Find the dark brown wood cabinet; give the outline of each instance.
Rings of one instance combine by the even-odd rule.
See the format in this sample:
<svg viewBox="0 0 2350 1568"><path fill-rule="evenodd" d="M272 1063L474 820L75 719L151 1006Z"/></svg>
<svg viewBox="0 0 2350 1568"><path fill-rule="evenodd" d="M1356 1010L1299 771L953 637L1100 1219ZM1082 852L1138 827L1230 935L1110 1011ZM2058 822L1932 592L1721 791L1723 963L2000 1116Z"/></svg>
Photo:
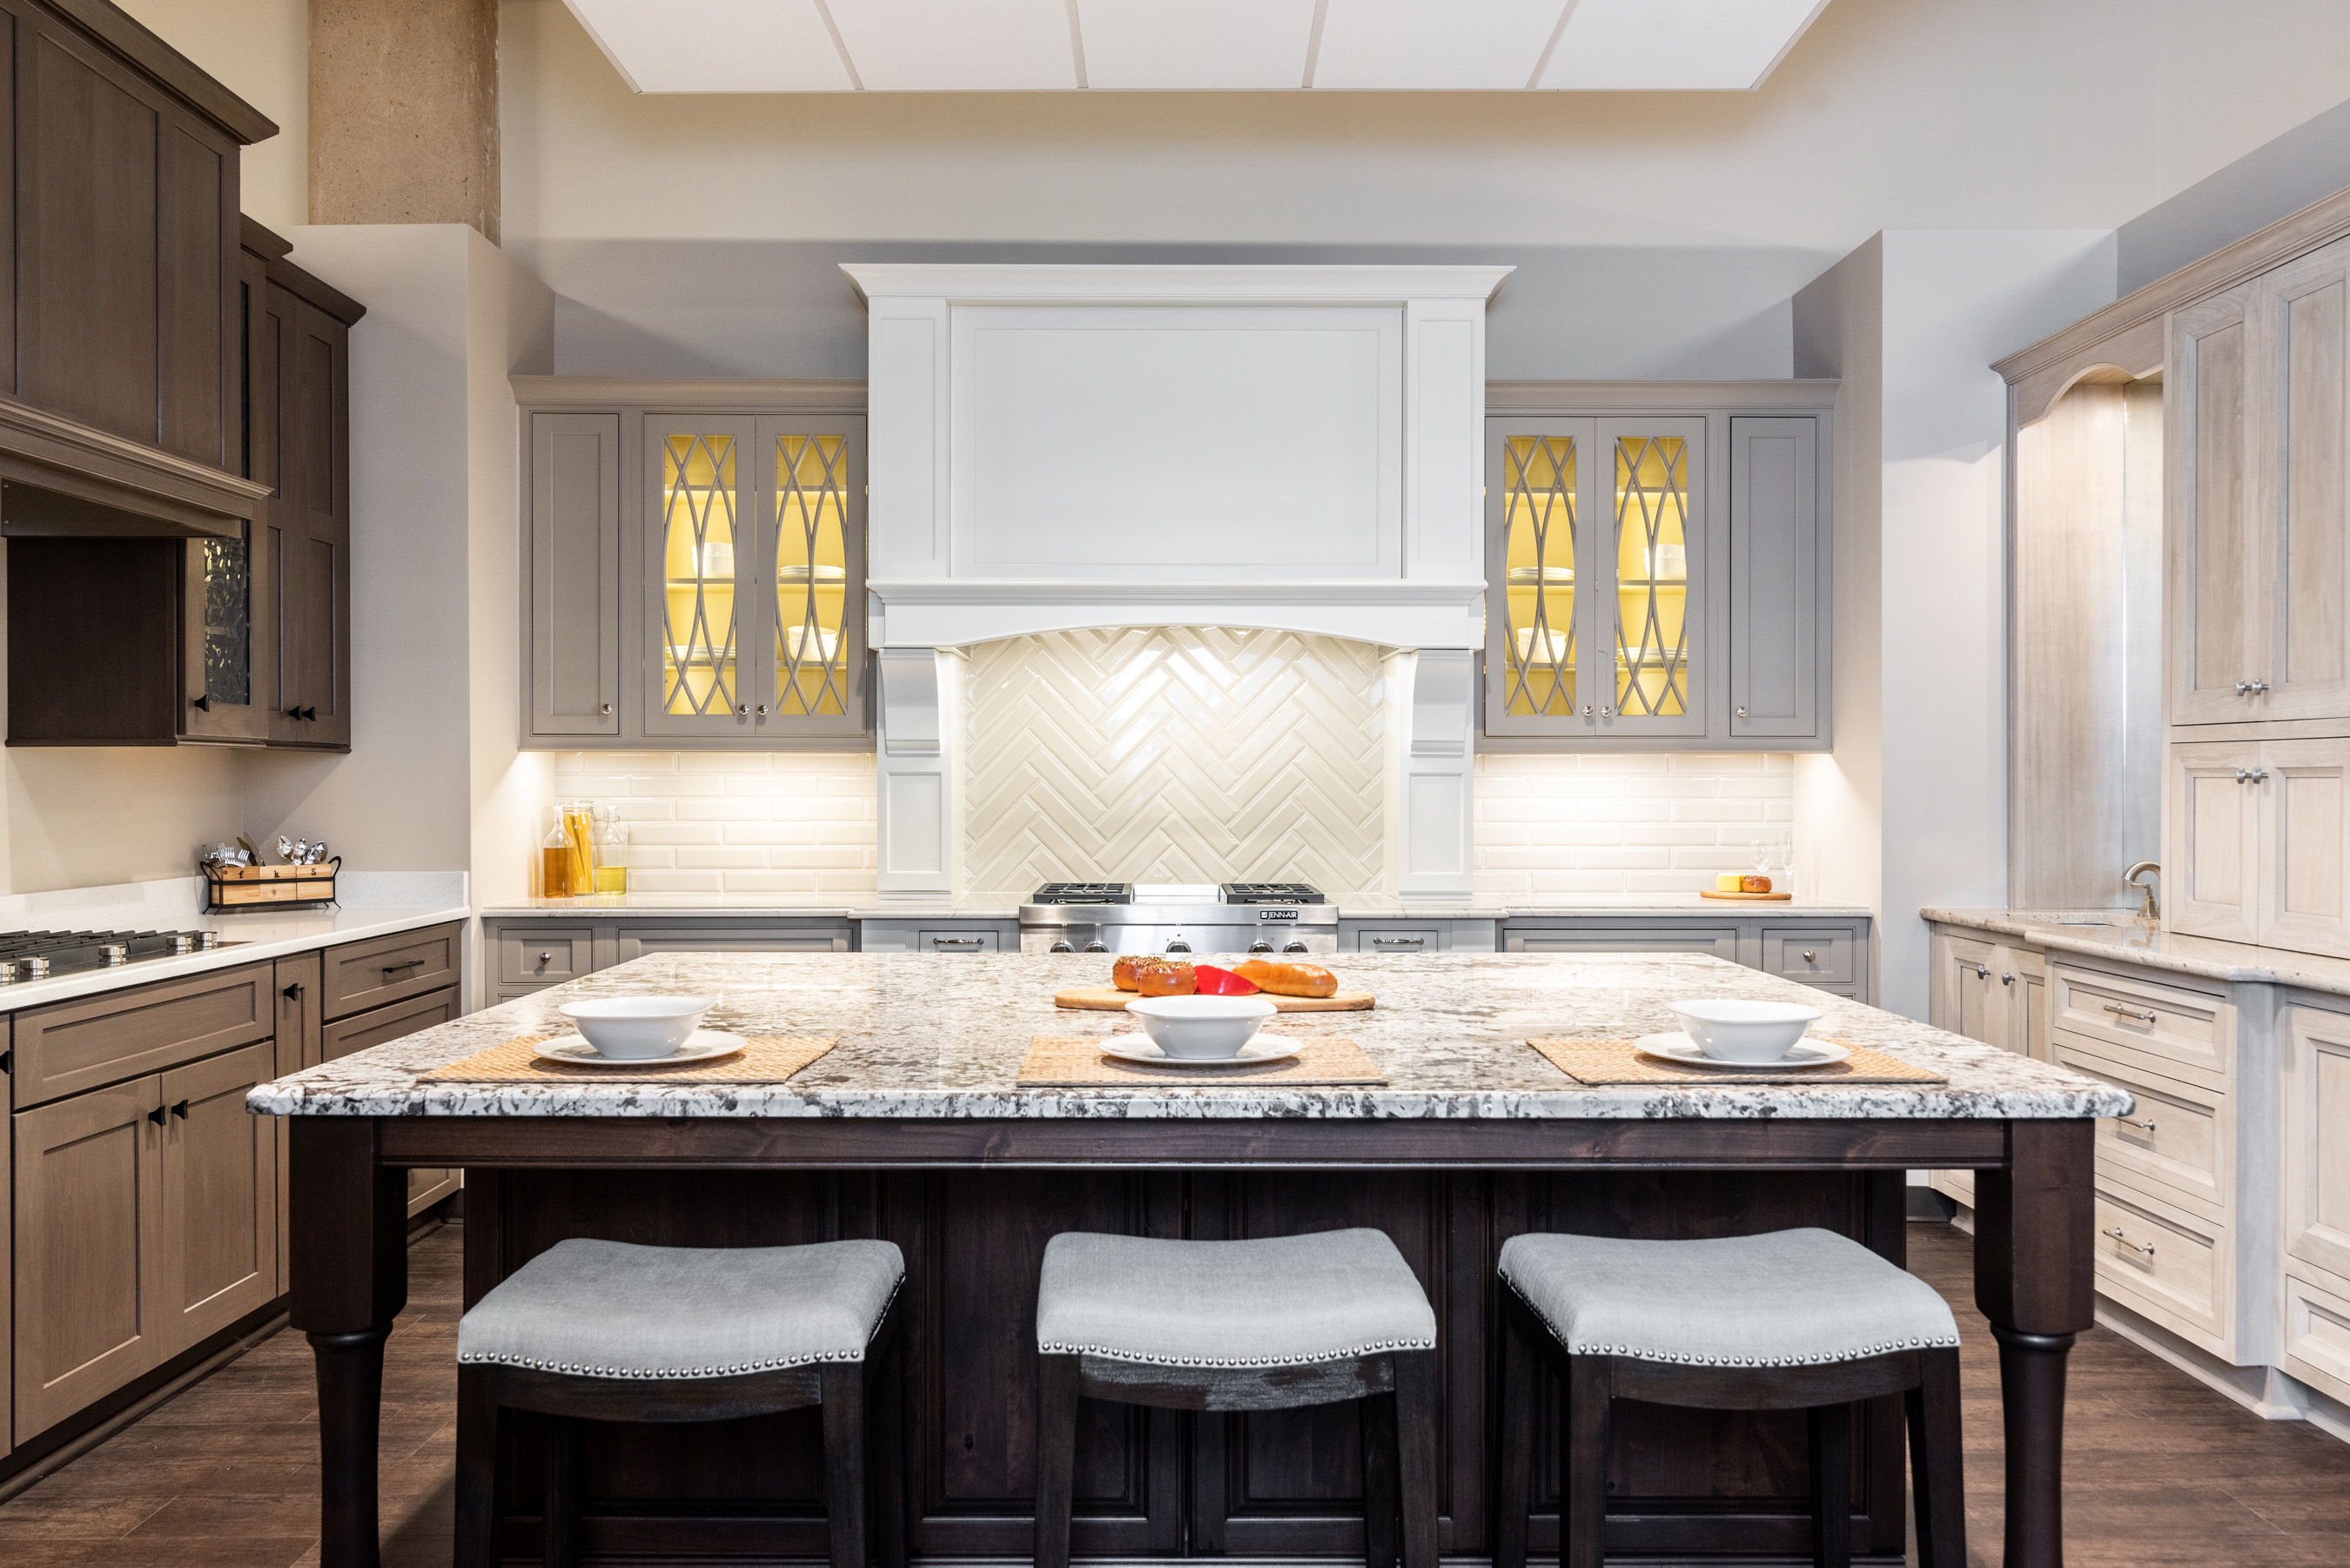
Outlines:
<svg viewBox="0 0 2350 1568"><path fill-rule="evenodd" d="M342 751L350 741L348 333L364 307L289 262L286 241L244 219L234 286L238 328L236 467L271 493L234 535L205 539L12 537L8 559L9 742L11 745L226 743Z"/></svg>

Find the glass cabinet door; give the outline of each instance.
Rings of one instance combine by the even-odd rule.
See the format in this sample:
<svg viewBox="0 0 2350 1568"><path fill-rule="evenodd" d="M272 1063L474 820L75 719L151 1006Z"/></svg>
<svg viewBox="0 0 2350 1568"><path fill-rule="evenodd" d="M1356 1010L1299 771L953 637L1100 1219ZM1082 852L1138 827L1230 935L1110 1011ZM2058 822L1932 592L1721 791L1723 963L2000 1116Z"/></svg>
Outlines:
<svg viewBox="0 0 2350 1568"><path fill-rule="evenodd" d="M1602 735L1703 735L1703 694L1697 688L1705 621L1704 420L1597 421L1597 433L1608 489L1591 593L1598 659L1586 660L1601 678L1595 690L1597 729Z"/></svg>
<svg viewBox="0 0 2350 1568"><path fill-rule="evenodd" d="M774 734L844 735L863 733L865 726L864 525L863 426L862 418L775 416L759 420L762 516L772 523L775 595L771 682L762 728Z"/></svg>
<svg viewBox="0 0 2350 1568"><path fill-rule="evenodd" d="M1487 609L1486 732L1527 735L1568 733L1598 701L1591 671L1603 667L1586 656L1593 643L1586 629L1589 560L1594 548L1595 421L1572 419L1510 420L1490 420L1487 488L1490 582Z"/></svg>
<svg viewBox="0 0 2350 1568"><path fill-rule="evenodd" d="M183 697L181 733L185 739L262 742L268 736L268 710L258 702L255 611L261 598L251 540L255 526L248 521L235 536L185 541L182 597Z"/></svg>
<svg viewBox="0 0 2350 1568"><path fill-rule="evenodd" d="M739 581L759 581L757 541L751 498L754 442L754 421L746 418L715 418L687 421L647 421L646 477L650 493L646 532L649 562L648 630L656 642L646 726L649 734L750 734L757 667L748 654L758 647L746 622L758 618L758 595L737 593Z"/></svg>

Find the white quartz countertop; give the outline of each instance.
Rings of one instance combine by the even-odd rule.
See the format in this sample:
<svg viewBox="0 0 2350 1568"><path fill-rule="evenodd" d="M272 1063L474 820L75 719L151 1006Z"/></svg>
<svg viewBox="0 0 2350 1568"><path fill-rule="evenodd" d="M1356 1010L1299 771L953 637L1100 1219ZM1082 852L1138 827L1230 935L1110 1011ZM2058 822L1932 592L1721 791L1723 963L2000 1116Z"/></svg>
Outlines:
<svg viewBox="0 0 2350 1568"><path fill-rule="evenodd" d="M1372 1011L1303 1017L1356 1038L1389 1079L1384 1088L1167 1087L1021 1090L1014 1080L1034 1034L1107 1034L1118 1015L1055 1008L1055 990L1107 979L1098 956L980 955L943 962L931 954L675 954L647 957L256 1087L247 1101L255 1111L276 1115L1036 1118L2050 1118L2126 1114L2131 1096L2097 1080L1708 956L1665 954L1583 956L1456 953L1347 956L1333 962L1344 984L1375 993ZM557 1006L585 997L678 992L717 996L710 1023L749 1035L832 1035L838 1045L785 1085L582 1082L539 1085L418 1085L415 1075L520 1035L565 1033ZM1531 1036L1634 1037L1671 1028L1669 999L1727 996L1782 1000L1820 1008L1815 1033L1879 1049L1947 1075L1948 1086L1580 1086L1523 1043Z"/></svg>
<svg viewBox="0 0 2350 1568"><path fill-rule="evenodd" d="M2122 911L2064 911L1925 908L1919 913L1927 921L1960 926L2026 941L2046 950L2111 959L2187 976L2233 982L2282 984L2333 994L2350 995L2350 961L2211 939L2170 933Z"/></svg>

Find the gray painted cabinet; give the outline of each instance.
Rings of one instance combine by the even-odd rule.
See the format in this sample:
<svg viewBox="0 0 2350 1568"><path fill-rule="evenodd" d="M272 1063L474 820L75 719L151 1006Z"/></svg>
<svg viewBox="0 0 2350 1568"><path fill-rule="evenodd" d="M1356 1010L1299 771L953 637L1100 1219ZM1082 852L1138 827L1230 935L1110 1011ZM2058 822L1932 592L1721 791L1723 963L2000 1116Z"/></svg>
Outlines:
<svg viewBox="0 0 2350 1568"><path fill-rule="evenodd" d="M1489 586L1481 750L1817 750L1828 747L1830 659L1827 454L1833 384L1806 382L1661 387L1505 384L1489 400L1487 480Z"/></svg>
<svg viewBox="0 0 2350 1568"><path fill-rule="evenodd" d="M861 393L828 384L639 381L601 378L515 377L525 419L524 746L856 750L872 743L865 608L865 429Z"/></svg>
<svg viewBox="0 0 2350 1568"><path fill-rule="evenodd" d="M1712 956L1865 1002L1874 1000L1874 976L1870 950L1873 923L1865 913L1797 911L1764 916L1748 913L1752 905L1726 907L1720 920L1623 914L1517 916L1500 927L1500 950L1514 953L1690 953Z"/></svg>

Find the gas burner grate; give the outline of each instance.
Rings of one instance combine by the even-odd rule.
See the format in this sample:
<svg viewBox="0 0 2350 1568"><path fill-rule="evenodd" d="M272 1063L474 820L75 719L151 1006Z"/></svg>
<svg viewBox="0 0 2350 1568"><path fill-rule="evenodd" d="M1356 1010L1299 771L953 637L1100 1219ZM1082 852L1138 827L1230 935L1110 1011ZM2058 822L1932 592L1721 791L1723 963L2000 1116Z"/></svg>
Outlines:
<svg viewBox="0 0 2350 1568"><path fill-rule="evenodd" d="M1222 902L1234 905L1295 904L1321 905L1326 901L1322 892L1310 884L1259 883L1229 883L1222 885Z"/></svg>
<svg viewBox="0 0 2350 1568"><path fill-rule="evenodd" d="M1111 904L1131 904L1133 900L1133 884L1118 882L1057 882L1048 884L1038 889L1029 901L1035 905Z"/></svg>
<svg viewBox="0 0 2350 1568"><path fill-rule="evenodd" d="M68 932L43 930L0 933L0 985L122 965L130 962L211 950L221 946L219 932L203 930L161 931L88 930Z"/></svg>

